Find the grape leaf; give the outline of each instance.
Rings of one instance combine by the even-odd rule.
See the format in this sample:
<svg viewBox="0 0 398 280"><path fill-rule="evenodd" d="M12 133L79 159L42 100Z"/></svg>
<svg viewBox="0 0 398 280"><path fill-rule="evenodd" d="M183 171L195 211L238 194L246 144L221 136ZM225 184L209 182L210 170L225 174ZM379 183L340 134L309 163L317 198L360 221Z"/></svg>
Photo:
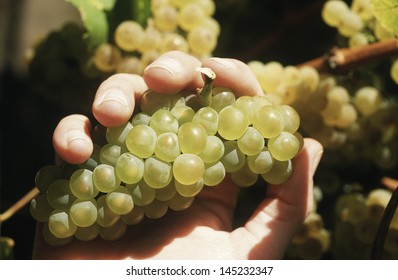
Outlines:
<svg viewBox="0 0 398 280"><path fill-rule="evenodd" d="M115 4L116 0L65 0L76 7L79 11L84 25L87 32L84 34L84 38L87 42L89 50L91 50L100 44L105 43L108 39L109 28L107 19L106 12L112 9Z"/></svg>
<svg viewBox="0 0 398 280"><path fill-rule="evenodd" d="M398 0L373 0L372 3L373 12L376 18L381 24L384 28L395 36L398 36Z"/></svg>

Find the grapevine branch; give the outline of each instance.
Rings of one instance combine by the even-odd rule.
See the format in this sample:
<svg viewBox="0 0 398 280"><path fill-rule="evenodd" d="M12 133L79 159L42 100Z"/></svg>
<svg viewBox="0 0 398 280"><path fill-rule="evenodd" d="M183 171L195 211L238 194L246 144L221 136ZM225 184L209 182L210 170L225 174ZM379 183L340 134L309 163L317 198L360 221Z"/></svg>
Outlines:
<svg viewBox="0 0 398 280"><path fill-rule="evenodd" d="M306 66L312 66L320 72L327 73L343 73L347 71L364 65L365 64L381 60L398 55L398 44L396 39L387 40L355 48L333 48L328 54L300 64L299 67Z"/></svg>
<svg viewBox="0 0 398 280"><path fill-rule="evenodd" d="M3 213L0 214L0 224L12 217L12 216L27 204L36 196L38 195L40 191L35 187L27 193L19 200Z"/></svg>

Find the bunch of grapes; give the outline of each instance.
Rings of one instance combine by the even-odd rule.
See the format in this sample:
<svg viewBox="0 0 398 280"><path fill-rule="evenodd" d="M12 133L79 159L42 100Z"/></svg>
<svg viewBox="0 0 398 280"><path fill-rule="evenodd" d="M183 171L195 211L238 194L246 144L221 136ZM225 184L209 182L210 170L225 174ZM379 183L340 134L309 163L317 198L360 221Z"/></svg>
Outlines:
<svg viewBox="0 0 398 280"><path fill-rule="evenodd" d="M233 92L225 88L213 88L205 86L200 94L180 93L173 95L167 95L149 90L141 98L139 111L134 114L131 120L118 127L107 128L97 136L92 136L96 143L92 156L85 162L79 165L47 166L38 171L35 184L41 193L31 202L31 214L37 221L45 223L43 237L51 244L65 244L74 237L83 241L91 240L99 236L106 240L116 240L124 234L127 226L139 223L144 218L157 219L165 215L169 209L176 211L183 210L190 206L203 188L214 187L221 183L228 172L235 185L242 187L250 187L260 179L271 184L281 184L289 178L293 168L292 160L300 151L303 143L301 135L297 132L300 122L298 114L290 105L274 105L265 96L244 96L236 98Z"/></svg>
<svg viewBox="0 0 398 280"><path fill-rule="evenodd" d="M124 20L117 26L114 32L112 41L103 44L97 47L93 54L92 61L95 67L101 71L107 73L125 73L142 74L144 68L161 54L173 50L178 50L195 56L200 59L210 56L216 47L220 31L220 27L217 21L212 17L215 11L215 3L211 0L195 0L187 1L165 0L151 1L151 14L145 27L133 20Z"/></svg>
<svg viewBox="0 0 398 280"><path fill-rule="evenodd" d="M379 188L374 188L366 195L359 192L348 193L340 196L335 205L335 209L336 219L333 240L333 254L339 259L365 259L370 257L373 242L379 227L379 223L392 194L390 190ZM396 259L398 255L397 239L398 237L398 215L396 212L389 227L383 253L383 259Z"/></svg>

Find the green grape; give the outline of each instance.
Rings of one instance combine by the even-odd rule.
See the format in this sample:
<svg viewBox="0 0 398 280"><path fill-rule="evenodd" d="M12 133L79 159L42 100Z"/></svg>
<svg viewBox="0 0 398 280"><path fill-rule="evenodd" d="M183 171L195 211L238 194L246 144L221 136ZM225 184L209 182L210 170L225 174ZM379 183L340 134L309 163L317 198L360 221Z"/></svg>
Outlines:
<svg viewBox="0 0 398 280"><path fill-rule="evenodd" d="M210 107L214 109L214 110L218 112L225 107L229 106L234 104L236 99L234 93L230 90L226 88L220 87L216 87L212 89L212 99Z"/></svg>
<svg viewBox="0 0 398 280"><path fill-rule="evenodd" d="M280 161L285 161L291 159L296 156L299 150L300 144L297 138L292 134L288 132L281 132L277 137L269 139L268 144L268 148L274 158Z"/></svg>
<svg viewBox="0 0 398 280"><path fill-rule="evenodd" d="M372 114L377 111L380 107L382 99L380 92L375 88L374 87L366 86L367 87L362 87L357 91L355 93L353 102L360 113L365 116L368 116Z"/></svg>
<svg viewBox="0 0 398 280"><path fill-rule="evenodd" d="M162 109L169 110L171 107L171 100L170 95L164 94L159 93L152 90L147 90L143 95L140 100L140 107L142 112L150 116L154 114L157 110Z"/></svg>
<svg viewBox="0 0 398 280"><path fill-rule="evenodd" d="M169 208L175 211L181 211L186 209L190 207L192 204L195 198L193 197L184 197L177 193L174 197L166 202Z"/></svg>
<svg viewBox="0 0 398 280"><path fill-rule="evenodd" d="M250 124L252 124L253 120L254 113L257 111L257 107L258 105L255 100L252 96L241 96L235 101L234 105L240 109L248 115L249 123Z"/></svg>
<svg viewBox="0 0 398 280"><path fill-rule="evenodd" d="M218 161L224 154L225 150L224 144L220 138L216 136L212 135L211 135L207 137L207 139L206 144L204 149L199 155L199 156L205 163L209 163Z"/></svg>
<svg viewBox="0 0 398 280"><path fill-rule="evenodd" d="M89 200L85 200L77 199L72 204L69 210L69 215L74 224L78 226L79 227L87 227L92 225L96 222L97 218L97 204L95 200L93 199Z"/></svg>
<svg viewBox="0 0 398 280"><path fill-rule="evenodd" d="M205 166L205 170L203 176L203 183L207 186L215 186L222 182L225 178L226 172L224 165L219 161L211 163L206 163Z"/></svg>
<svg viewBox="0 0 398 280"><path fill-rule="evenodd" d="M135 205L133 209L129 213L120 216L121 220L127 225L134 225L139 223L143 220L144 216L144 212L143 207L136 205Z"/></svg>
<svg viewBox="0 0 398 280"><path fill-rule="evenodd" d="M99 236L103 239L109 241L114 241L120 239L125 233L127 229L127 225L120 220L108 227L102 227L102 225L99 229Z"/></svg>
<svg viewBox="0 0 398 280"><path fill-rule="evenodd" d="M67 210L71 205L76 198L71 191L69 185L69 181L64 179L58 179L53 182L49 187L47 191L47 200L48 202L54 209Z"/></svg>
<svg viewBox="0 0 398 280"><path fill-rule="evenodd" d="M200 124L206 131L208 135L214 135L217 133L219 117L217 111L210 107L203 107L198 110L195 114L192 119L192 122Z"/></svg>
<svg viewBox="0 0 398 280"><path fill-rule="evenodd" d="M127 184L126 187L129 191L133 199L135 205L142 206L144 206L150 204L155 198L156 194L156 190L153 188L147 185L147 183L143 180L142 180L137 184Z"/></svg>
<svg viewBox="0 0 398 280"><path fill-rule="evenodd" d="M175 160L172 167L172 171L175 179L182 184L189 185L196 183L197 181L201 179L204 173L204 164L202 160L199 156L192 154L180 154Z"/></svg>
<svg viewBox="0 0 398 280"><path fill-rule="evenodd" d="M103 195L97 199L97 224L101 226L102 227L109 227L117 223L120 219L120 215L117 214L112 211L109 207L106 201L106 197L107 196Z"/></svg>
<svg viewBox="0 0 398 280"><path fill-rule="evenodd" d="M204 184L204 182L202 178L201 177L198 181L192 184L186 185L187 184L182 184L178 181L176 179L175 184L175 188L178 193L182 196L187 197L193 197L197 195L203 188Z"/></svg>
<svg viewBox="0 0 398 280"><path fill-rule="evenodd" d="M177 21L178 15L178 11L173 7L169 5L165 5L159 7L155 10L153 15L155 28L156 27L159 31L166 32L172 32L176 29L178 24Z"/></svg>
<svg viewBox="0 0 398 280"><path fill-rule="evenodd" d="M323 7L322 12L322 18L325 22L327 24L330 26L337 27L341 18L345 16L345 12L346 14L349 10L349 9L348 5L343 1L339 0L328 0L330 1L326 1Z"/></svg>
<svg viewBox="0 0 398 280"><path fill-rule="evenodd" d="M114 213L118 215L125 215L129 213L134 207L134 202L132 197L129 191L126 187L120 185L117 189L111 192L106 194L106 202L110 210Z"/></svg>
<svg viewBox="0 0 398 280"><path fill-rule="evenodd" d="M220 160L224 166L226 171L230 173L235 172L241 168L242 168L245 163L246 159L244 154L240 151L237 145L236 141L226 141L225 143L224 141L225 151L223 156Z"/></svg>
<svg viewBox="0 0 398 280"><path fill-rule="evenodd" d="M184 36L181 35L177 33L166 33L162 38L162 40L160 44L160 53L165 53L171 51L180 51L186 53L188 53L189 49L188 43Z"/></svg>
<svg viewBox="0 0 398 280"><path fill-rule="evenodd" d="M116 68L115 72L118 73L124 73L141 75L143 73L144 67L142 61L138 58L134 56L124 56L119 62Z"/></svg>
<svg viewBox="0 0 398 280"><path fill-rule="evenodd" d="M46 194L40 194L31 200L30 205L30 212L33 218L39 222L48 222L49 217L52 212L55 209L48 203Z"/></svg>
<svg viewBox="0 0 398 280"><path fill-rule="evenodd" d="M205 129L199 124L192 122L188 122L180 126L178 133L178 138L181 151L184 153L196 154L197 155L203 152L207 142L207 134Z"/></svg>
<svg viewBox="0 0 398 280"><path fill-rule="evenodd" d="M159 46L161 41L162 34L158 29L153 26L153 22L150 22L146 27L144 31L142 40L138 46L138 50L142 53L143 53L156 50Z"/></svg>
<svg viewBox="0 0 398 280"><path fill-rule="evenodd" d="M74 196L75 196L80 199L91 199L95 197L99 192L97 188L94 187L93 180L93 172L87 169L79 169L74 172L70 178L69 185L70 189Z"/></svg>
<svg viewBox="0 0 398 280"><path fill-rule="evenodd" d="M289 132L293 134L294 133L299 129L300 123L300 119L299 115L295 109L291 106L287 105L281 105L277 107L283 112L284 122L284 126L283 131Z"/></svg>
<svg viewBox="0 0 398 280"><path fill-rule="evenodd" d="M45 193L51 184L53 182L58 179L62 177L61 169L57 166L53 165L48 165L41 168L40 169L36 174L35 179L35 186L38 188L41 193Z"/></svg>
<svg viewBox="0 0 398 280"><path fill-rule="evenodd" d="M149 124L150 126L156 133L158 135L165 132L170 132L177 133L179 127L177 119L175 118L169 110L163 109L158 109L152 116Z"/></svg>
<svg viewBox="0 0 398 280"><path fill-rule="evenodd" d="M69 243L73 240L73 236L71 236L64 238L60 238L51 233L48 223L45 223L43 226L41 231L43 239L44 239L46 243L52 246L59 247L63 246Z"/></svg>
<svg viewBox="0 0 398 280"><path fill-rule="evenodd" d="M351 36L359 32L360 32L364 25L363 21L361 19L356 13L349 10L341 17L337 27L340 34L347 37Z"/></svg>
<svg viewBox="0 0 398 280"><path fill-rule="evenodd" d="M290 176L292 172L292 168L293 168L291 160L283 161L274 160L274 162L271 169L267 172L261 175L264 180L269 183L272 184L276 185L284 183Z"/></svg>
<svg viewBox="0 0 398 280"><path fill-rule="evenodd" d="M121 182L121 181L117 176L115 172L115 170L113 166L105 164L100 164L94 169L93 174L93 182L95 187L100 191L106 193L114 190L120 186Z"/></svg>
<svg viewBox="0 0 398 280"><path fill-rule="evenodd" d="M393 81L397 84L398 84L398 59L394 60L390 69L390 75Z"/></svg>
<svg viewBox="0 0 398 280"><path fill-rule="evenodd" d="M155 156L164 161L169 162L173 162L177 156L181 154L178 137L176 133L170 132L164 132L166 133L159 134L156 142L155 151Z"/></svg>
<svg viewBox="0 0 398 280"><path fill-rule="evenodd" d="M100 161L101 163L110 165L115 166L117 161L121 154L121 148L119 145L111 144L106 144L100 148Z"/></svg>
<svg viewBox="0 0 398 280"><path fill-rule="evenodd" d="M118 178L123 182L129 184L133 184L139 182L143 178L144 170L144 161L140 158L137 157L132 154L127 152L122 154L118 159L115 167L115 171Z"/></svg>
<svg viewBox="0 0 398 280"><path fill-rule="evenodd" d="M133 126L133 128L139 125L144 125L148 126L151 116L146 113L140 112L136 114L132 117L132 118L131 122Z"/></svg>
<svg viewBox="0 0 398 280"><path fill-rule="evenodd" d="M237 140L237 144L241 152L245 154L246 155L255 155L261 152L264 147L265 143L264 137L262 135L256 128L252 127L248 127L245 133L238 139Z"/></svg>
<svg viewBox="0 0 398 280"><path fill-rule="evenodd" d="M241 187L249 187L255 184L259 176L259 175L253 172L249 167L247 163L245 161L245 165L241 168L235 172L232 173L231 176L232 181L238 186Z"/></svg>
<svg viewBox="0 0 398 280"><path fill-rule="evenodd" d="M206 17L206 16L201 6L196 3L188 3L182 7L179 11L177 20L178 24L183 30L188 31L198 26L203 22Z"/></svg>
<svg viewBox="0 0 398 280"><path fill-rule="evenodd" d="M93 151L89 158L84 162L80 164L78 164L78 167L82 169L87 169L92 171L99 163L100 165L100 154L101 146L97 144L94 143L93 146ZM97 131L94 131L92 136L93 140L94 142L95 140L96 135L95 132Z"/></svg>
<svg viewBox="0 0 398 280"><path fill-rule="evenodd" d="M176 190L174 180L173 180L165 187L160 189L156 189L156 194L155 196L157 200L162 201L167 201L172 198L173 198L176 193Z"/></svg>
<svg viewBox="0 0 398 280"><path fill-rule="evenodd" d="M267 147L264 147L260 153L256 155L251 156L247 156L247 163L250 169L256 174L262 174L266 173L271 169L273 165L274 159L271 154Z"/></svg>
<svg viewBox="0 0 398 280"><path fill-rule="evenodd" d="M241 137L246 131L249 124L249 120L247 114L236 106L228 106L219 111L219 119L218 132L220 136L227 140L235 140Z"/></svg>
<svg viewBox="0 0 398 280"><path fill-rule="evenodd" d="M210 55L215 49L217 45L217 35L213 31L213 30L208 27L204 25L200 25L190 30L187 36L187 41L190 48L194 54L201 56Z"/></svg>
<svg viewBox="0 0 398 280"><path fill-rule="evenodd" d="M283 114L277 107L269 105L268 107L267 105L260 108L255 115L253 121L253 127L259 130L261 134L262 134L264 138L272 138L277 136L283 131L285 124Z"/></svg>
<svg viewBox="0 0 398 280"><path fill-rule="evenodd" d="M59 238L67 238L73 236L77 228L77 227L72 221L69 215L69 213L63 210L54 210L49 217L48 226L49 229L51 233L55 236Z"/></svg>
<svg viewBox="0 0 398 280"><path fill-rule="evenodd" d="M74 237L79 240L82 241L90 241L96 239L99 233L99 225L96 223L95 223L90 226L86 227L77 227L75 234L74 232Z"/></svg>
<svg viewBox="0 0 398 280"><path fill-rule="evenodd" d="M147 218L154 219L158 219L162 217L166 214L168 210L168 206L166 202L155 199L153 202L143 207L144 214Z"/></svg>
<svg viewBox="0 0 398 280"><path fill-rule="evenodd" d="M116 45L120 48L125 51L133 51L138 49L144 38L144 31L141 25L135 21L129 20L125 20L120 23L116 28L114 34L114 38Z"/></svg>
<svg viewBox="0 0 398 280"><path fill-rule="evenodd" d="M167 186L171 182L172 178L172 165L168 162L163 161L156 157L153 156L146 159L144 163L144 173L143 178L147 185L155 189L159 189Z"/></svg>
<svg viewBox="0 0 398 280"><path fill-rule="evenodd" d="M186 105L177 105L179 106L174 106L170 111L177 120L180 126L185 123L190 122L191 122L195 114L195 111L190 107Z"/></svg>
<svg viewBox="0 0 398 280"><path fill-rule="evenodd" d="M108 143L122 146L124 144L126 137L128 133L132 128L132 124L129 122L127 122L117 127L115 127L107 128L106 133L106 139Z"/></svg>
<svg viewBox="0 0 398 280"><path fill-rule="evenodd" d="M127 135L125 142L128 150L133 154L141 158L147 158L151 156L154 152L157 139L156 132L152 128L148 126L143 124L138 124L140 125L135 126L131 129Z"/></svg>
<svg viewBox="0 0 398 280"><path fill-rule="evenodd" d="M115 46L111 44L105 43L97 47L93 56L93 61L98 70L105 72L114 72L118 64L121 59L122 55L119 49Z"/></svg>

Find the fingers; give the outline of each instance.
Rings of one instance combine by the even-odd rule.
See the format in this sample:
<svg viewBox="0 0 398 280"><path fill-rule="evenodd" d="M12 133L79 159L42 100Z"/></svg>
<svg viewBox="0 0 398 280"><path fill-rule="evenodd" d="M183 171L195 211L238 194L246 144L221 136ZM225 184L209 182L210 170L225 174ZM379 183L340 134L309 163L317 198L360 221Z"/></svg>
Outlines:
<svg viewBox="0 0 398 280"><path fill-rule="evenodd" d="M113 127L118 126L129 120L133 113L135 105L135 99L147 90L147 87L143 79L139 75L123 74L115 74L103 82L98 89L93 103L92 110L95 117L101 124L107 127Z"/></svg>
<svg viewBox="0 0 398 280"><path fill-rule="evenodd" d="M312 208L313 200L313 176L323 153L323 148L318 142L312 139L305 139L304 150L294 159L293 166L293 172L288 181L281 185L277 186L269 186L267 192L267 198L263 200L244 227L238 229L233 233L235 237L247 239L246 248L247 257L253 259L278 259L282 258L286 248L298 227L304 220Z"/></svg>
<svg viewBox="0 0 398 280"><path fill-rule="evenodd" d="M89 120L87 117L80 115L71 115L62 119L57 126L54 131L53 136L53 145L56 152L61 158L67 162L74 164L78 164L84 162L92 154L93 148L93 144L90 138L91 125Z"/></svg>

